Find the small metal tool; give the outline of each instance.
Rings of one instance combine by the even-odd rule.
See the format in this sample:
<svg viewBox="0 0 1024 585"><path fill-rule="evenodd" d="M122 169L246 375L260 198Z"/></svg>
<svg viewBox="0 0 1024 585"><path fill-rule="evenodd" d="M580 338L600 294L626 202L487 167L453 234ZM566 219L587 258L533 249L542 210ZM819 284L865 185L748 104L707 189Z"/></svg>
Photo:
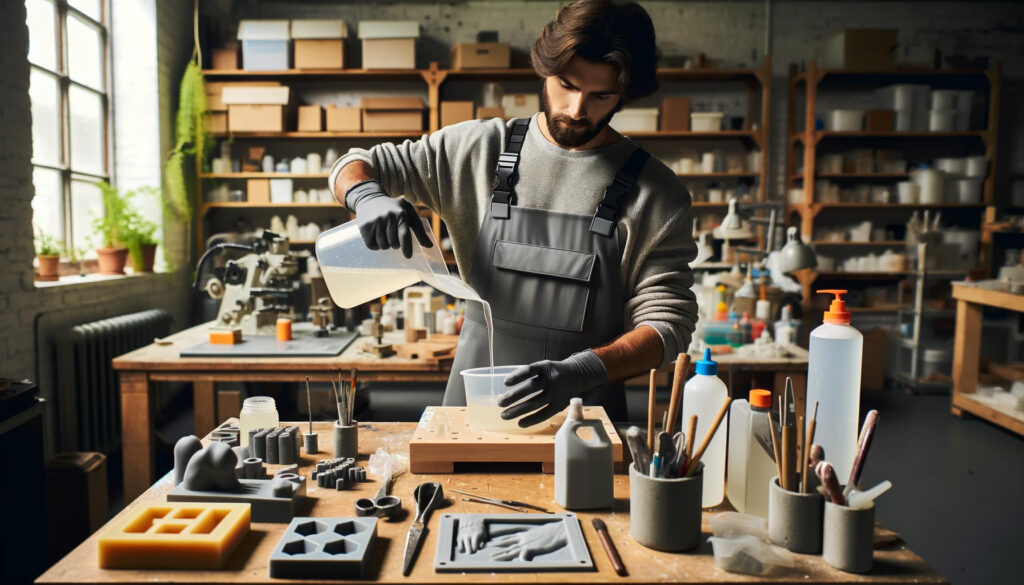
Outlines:
<svg viewBox="0 0 1024 585"><path fill-rule="evenodd" d="M509 509L522 513L530 513L527 509L520 507L509 505L496 500L477 498L479 497L464 497L462 501L477 503L487 504Z"/></svg>
<svg viewBox="0 0 1024 585"><path fill-rule="evenodd" d="M388 495L388 490L392 477L388 475L381 478L381 486L373 499L367 498L360 498L355 503L355 509L357 516L363 517L370 516L376 516L390 520L394 520L401 511L402 507L401 499L395 496Z"/></svg>
<svg viewBox="0 0 1024 585"><path fill-rule="evenodd" d="M417 486L414 492L414 497L416 504L416 516L407 534L403 564L403 576L408 576L414 563L432 510L440 505L444 500L443 490L440 484L436 482L426 482Z"/></svg>
<svg viewBox="0 0 1024 585"><path fill-rule="evenodd" d="M542 507L524 502L512 500L493 498L458 490L451 489L451 491L465 496L469 496L490 503L502 504L508 506L531 509L539 512L551 514L552 512Z"/></svg>

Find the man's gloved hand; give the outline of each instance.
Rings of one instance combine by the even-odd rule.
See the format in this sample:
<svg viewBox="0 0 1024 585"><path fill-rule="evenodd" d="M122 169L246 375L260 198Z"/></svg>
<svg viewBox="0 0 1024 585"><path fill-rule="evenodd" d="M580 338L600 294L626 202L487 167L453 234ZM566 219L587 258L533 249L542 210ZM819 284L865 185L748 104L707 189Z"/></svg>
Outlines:
<svg viewBox="0 0 1024 585"><path fill-rule="evenodd" d="M372 250L383 250L400 247L405 258L412 258L412 241L410 230L415 234L420 244L425 247L433 246L413 205L404 199L395 199L386 194L381 185L375 180L367 180L356 184L346 192L345 202L348 208L356 213L361 235L367 247Z"/></svg>
<svg viewBox="0 0 1024 585"><path fill-rule="evenodd" d="M506 421L534 411L538 411L518 421L520 428L532 426L550 418L568 406L570 399L607 383L608 379L607 370L602 360L592 350L586 350L561 361L544 360L516 369L505 378L504 383L512 388L499 396L498 406L508 407L500 414ZM537 395L516 405L516 403L533 394Z"/></svg>

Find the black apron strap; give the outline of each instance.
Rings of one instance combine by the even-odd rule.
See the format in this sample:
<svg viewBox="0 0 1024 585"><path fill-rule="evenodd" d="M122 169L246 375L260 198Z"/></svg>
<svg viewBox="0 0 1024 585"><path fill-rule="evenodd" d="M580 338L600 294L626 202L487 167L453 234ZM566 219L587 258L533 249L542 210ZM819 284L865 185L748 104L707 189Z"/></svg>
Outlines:
<svg viewBox="0 0 1024 585"><path fill-rule="evenodd" d="M606 189L603 201L599 204L590 228L591 232L608 237L612 235L618 218L619 213L627 195L629 195L635 185L637 178L650 156L648 152L638 147L630 156L616 174L612 182Z"/></svg>
<svg viewBox="0 0 1024 585"><path fill-rule="evenodd" d="M530 118L514 120L505 151L500 155L495 171L495 183L492 191L491 216L497 219L508 219L510 215L510 206L514 204L515 195L514 186L517 179L517 169L519 161L519 157L531 120Z"/></svg>

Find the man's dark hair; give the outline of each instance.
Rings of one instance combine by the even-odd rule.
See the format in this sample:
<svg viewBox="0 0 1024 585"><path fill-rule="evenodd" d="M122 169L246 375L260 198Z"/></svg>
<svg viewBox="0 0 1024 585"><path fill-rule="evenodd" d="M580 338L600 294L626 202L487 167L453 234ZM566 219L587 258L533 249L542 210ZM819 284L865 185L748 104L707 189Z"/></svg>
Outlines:
<svg viewBox="0 0 1024 585"><path fill-rule="evenodd" d="M654 94L658 87L656 76L659 55L655 42L654 26L646 10L636 3L611 0L577 0L559 10L554 20L546 25L531 47L531 63L539 76L548 77L559 74L575 55L592 62L610 64L615 68L624 103Z"/></svg>

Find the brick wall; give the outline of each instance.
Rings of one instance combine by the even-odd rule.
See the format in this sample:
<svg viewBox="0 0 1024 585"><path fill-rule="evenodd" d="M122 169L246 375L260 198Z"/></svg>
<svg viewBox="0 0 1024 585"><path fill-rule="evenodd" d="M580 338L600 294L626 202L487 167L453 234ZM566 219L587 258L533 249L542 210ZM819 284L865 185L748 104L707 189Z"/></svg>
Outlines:
<svg viewBox="0 0 1024 585"><path fill-rule="evenodd" d="M32 227L31 112L28 94L29 68L27 61L28 34L23 2L11 1L0 24L0 137L0 247L0 261L5 269L0 274L0 376L36 378L38 368L54 368L46 354L46 345L57 330L36 331L38 321L79 323L149 308L164 308L174 315L178 328L188 323L190 304L187 266L177 272L37 289L32 282ZM127 27L148 26L149 35L138 35L130 44L118 47L148 56L150 63L138 62L136 66L174 77L169 83L144 85L150 97L159 97L171 113L175 107L177 78L191 50L191 36L182 24L182 19L191 20L190 4L163 2L157 14L154 0L116 3L115 9L131 8L144 15L148 3L150 20L112 18L112 42ZM149 106L131 111L138 96L116 100L113 133L115 138L114 181L123 176L127 186L160 183L160 165L172 127L165 115L159 123L147 126L148 120L156 120L156 100ZM114 57L114 87L133 84L132 74L121 69L126 63ZM158 59L169 66L156 69L152 60ZM173 21L173 26L165 26L153 16ZM59 315L56 319L39 320L42 315ZM153 136L161 136L161 142L154 146ZM170 245L180 247L183 236Z"/></svg>

